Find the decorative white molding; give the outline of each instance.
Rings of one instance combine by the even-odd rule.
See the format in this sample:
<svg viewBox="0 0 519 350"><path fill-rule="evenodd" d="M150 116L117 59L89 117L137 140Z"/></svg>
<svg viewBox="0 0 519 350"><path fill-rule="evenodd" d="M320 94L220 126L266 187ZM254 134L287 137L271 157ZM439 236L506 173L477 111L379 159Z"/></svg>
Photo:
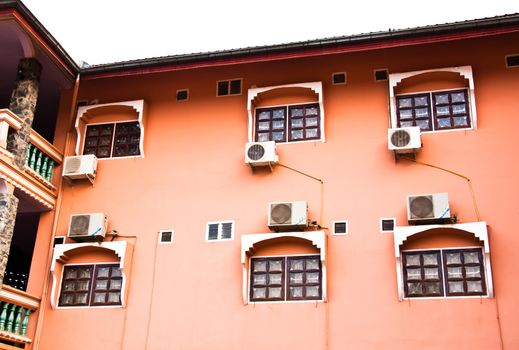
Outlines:
<svg viewBox="0 0 519 350"><path fill-rule="evenodd" d="M320 251L320 258L322 266L322 281L323 301L327 300L326 286L327 282L326 275L326 235L324 231L312 231L308 232L300 232L270 233L246 234L241 236L241 252L242 274L242 294L244 305L248 305L247 290L248 282L247 257L253 255L255 245L260 242L271 241L274 243L278 240L286 238L292 238L301 239L309 242Z"/></svg>
<svg viewBox="0 0 519 350"><path fill-rule="evenodd" d="M80 147L82 144L82 138L81 125L87 124L87 120L90 112L100 108L111 107L130 107L138 113L137 121L139 122L140 129L141 131L139 149L140 147L140 156L144 158L144 117L145 105L144 100L140 99L142 100L125 101L102 104L90 105L78 107L78 109L75 123L75 127L77 135L77 140L75 150L75 155L80 155Z"/></svg>
<svg viewBox="0 0 519 350"><path fill-rule="evenodd" d="M440 225L427 225L405 226L395 226L394 231L394 249L396 260L396 264L398 284L399 299L403 301L404 295L403 276L401 254L401 248L410 237L417 234L427 232L434 234L440 229L443 233L446 230L461 231L470 233L480 240L483 244L485 264L485 271L487 288L489 297L493 297L493 284L492 273L490 263L490 250L487 226L486 222L473 222L471 223L452 224Z"/></svg>
<svg viewBox="0 0 519 350"><path fill-rule="evenodd" d="M428 73L441 72L449 72L456 73L468 80L470 93L470 105L471 129L477 129L477 117L475 99L473 74L471 66L461 66L459 67L450 67L433 69L389 74L389 87L391 122L391 127L396 127L397 123L397 115L396 102L395 89L399 83L408 78Z"/></svg>
<svg viewBox="0 0 519 350"><path fill-rule="evenodd" d="M83 243L59 244L54 247L53 255L50 270L52 281L52 285L50 301L53 308L56 308L56 300L57 298L55 294L58 287L58 284L56 270L56 263L65 264L69 258L68 255L74 252L80 253L84 249L84 254L88 254L89 248L100 249L116 255L119 259L120 268L123 276L123 286L121 290L121 296L122 306L125 306L127 291L128 270L133 256L133 245L126 241L113 241L111 242L93 242Z"/></svg>
<svg viewBox="0 0 519 350"><path fill-rule="evenodd" d="M308 82L304 83L301 83L272 86L248 89L247 105L248 117L248 142L253 142L253 127L254 123L253 112L253 102L256 97L260 94L267 91L280 89L291 88L300 88L309 89L316 93L318 97L318 101L320 108L320 118L321 140L323 142L325 141L324 128L324 122L323 93L322 82Z"/></svg>

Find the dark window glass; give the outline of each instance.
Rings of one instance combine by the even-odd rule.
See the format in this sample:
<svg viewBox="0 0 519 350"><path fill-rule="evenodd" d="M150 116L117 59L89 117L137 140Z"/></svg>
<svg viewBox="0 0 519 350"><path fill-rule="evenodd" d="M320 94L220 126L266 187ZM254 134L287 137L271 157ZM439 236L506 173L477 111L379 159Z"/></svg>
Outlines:
<svg viewBox="0 0 519 350"><path fill-rule="evenodd" d="M313 105L293 106L289 107L288 130L288 137L289 141L300 141L305 140L320 139L320 110L318 104L311 104Z"/></svg>
<svg viewBox="0 0 519 350"><path fill-rule="evenodd" d="M265 108L256 110L256 141L261 142L267 141L286 142L286 107L278 107L274 108Z"/></svg>
<svg viewBox="0 0 519 350"><path fill-rule="evenodd" d="M384 81L388 79L388 71L386 70L376 70L375 73L375 80L378 81Z"/></svg>
<svg viewBox="0 0 519 350"><path fill-rule="evenodd" d="M129 122L127 123L117 123L116 126L114 144L113 157L131 156L140 155L140 147L139 149L141 130L138 122Z"/></svg>
<svg viewBox="0 0 519 350"><path fill-rule="evenodd" d="M91 265L65 266L63 272L63 276L59 301L59 306L84 306L121 305L122 274L118 265Z"/></svg>
<svg viewBox="0 0 519 350"><path fill-rule="evenodd" d="M443 251L443 256L446 285L446 292L448 296L467 295L486 295L486 288L484 274L483 258L481 249L463 249L461 250L447 250Z"/></svg>
<svg viewBox="0 0 519 350"><path fill-rule="evenodd" d="M285 271L285 257L280 258L257 258L251 259L250 301L277 301L285 299L285 283L284 279Z"/></svg>
<svg viewBox="0 0 519 350"><path fill-rule="evenodd" d="M229 94L229 81L219 81L217 87L217 95L220 96L224 96Z"/></svg>
<svg viewBox="0 0 519 350"><path fill-rule="evenodd" d="M334 73L333 76L333 84L345 84L346 82L346 74L344 73Z"/></svg>
<svg viewBox="0 0 519 350"><path fill-rule="evenodd" d="M303 257L288 257L288 274L287 278L288 290L287 300L320 300L322 295L321 280L322 280L321 271L321 262L319 256L307 256Z"/></svg>
<svg viewBox="0 0 519 350"><path fill-rule="evenodd" d="M403 254L404 274L404 283L405 295L409 297L443 296L443 289L440 252L439 250L435 251L413 252L407 252Z"/></svg>
<svg viewBox="0 0 519 350"><path fill-rule="evenodd" d="M241 92L241 80L237 79L238 80L231 80L230 83L230 93L231 95L240 94Z"/></svg>
<svg viewBox="0 0 519 350"><path fill-rule="evenodd" d="M406 127L419 126L422 131L428 131L432 130L432 122L430 108L430 94L418 94L414 95L397 96L397 105L398 127Z"/></svg>
<svg viewBox="0 0 519 350"><path fill-rule="evenodd" d="M83 154L93 154L100 158L107 158L111 156L111 149L113 137L114 128L114 124L102 124L100 125L88 125L86 131L84 150Z"/></svg>

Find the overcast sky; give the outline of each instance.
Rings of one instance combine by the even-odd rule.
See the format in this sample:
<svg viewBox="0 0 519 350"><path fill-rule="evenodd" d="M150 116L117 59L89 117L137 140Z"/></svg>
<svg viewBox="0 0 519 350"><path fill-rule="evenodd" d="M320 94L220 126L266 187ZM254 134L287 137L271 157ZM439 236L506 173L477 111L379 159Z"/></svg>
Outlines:
<svg viewBox="0 0 519 350"><path fill-rule="evenodd" d="M389 0L381 1L362 0L358 1L298 0L215 0L211 1L185 0L23 0L26 5L74 59L96 64L151 57L228 49L281 43L393 29L397 29L494 16L519 12L519 0L494 0L490 1L444 0L420 1Z"/></svg>

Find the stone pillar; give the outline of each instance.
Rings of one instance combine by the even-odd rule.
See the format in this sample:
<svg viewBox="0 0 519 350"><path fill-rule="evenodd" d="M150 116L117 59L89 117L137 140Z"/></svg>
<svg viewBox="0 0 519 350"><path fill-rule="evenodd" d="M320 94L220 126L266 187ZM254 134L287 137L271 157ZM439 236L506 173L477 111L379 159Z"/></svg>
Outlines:
<svg viewBox="0 0 519 350"><path fill-rule="evenodd" d="M3 285L3 280L8 259L14 228L17 211L18 199L13 193L0 193L0 286Z"/></svg>
<svg viewBox="0 0 519 350"><path fill-rule="evenodd" d="M25 164L26 153L30 131L34 116L39 88L39 84L42 68L41 64L34 58L24 58L19 61L16 79L10 102L9 109L21 118L23 122L21 128L18 132L11 135L8 140L8 148L15 156L14 161L18 167L23 168Z"/></svg>

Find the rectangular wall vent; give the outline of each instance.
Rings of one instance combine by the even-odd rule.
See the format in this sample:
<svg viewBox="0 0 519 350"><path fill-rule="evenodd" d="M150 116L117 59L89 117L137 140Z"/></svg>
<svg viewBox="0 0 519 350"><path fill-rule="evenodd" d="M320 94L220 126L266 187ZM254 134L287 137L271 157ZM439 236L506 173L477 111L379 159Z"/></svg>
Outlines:
<svg viewBox="0 0 519 350"><path fill-rule="evenodd" d="M380 221L380 232L393 232L396 224L396 219L394 218L381 218Z"/></svg>
<svg viewBox="0 0 519 350"><path fill-rule="evenodd" d="M346 84L346 73L344 72L339 72L337 73L333 73L332 77L332 81L333 85L337 85Z"/></svg>
<svg viewBox="0 0 519 350"><path fill-rule="evenodd" d="M222 221L218 222L207 222L206 237L206 241L211 241L234 240L234 221Z"/></svg>
<svg viewBox="0 0 519 350"><path fill-rule="evenodd" d="M515 55L510 55L506 56L506 64L507 68L510 68L519 67L519 54Z"/></svg>
<svg viewBox="0 0 519 350"><path fill-rule="evenodd" d="M177 90L176 95L176 100L179 101L187 101L189 96L188 89L183 89L181 90Z"/></svg>
<svg viewBox="0 0 519 350"><path fill-rule="evenodd" d="M174 231L172 230L163 230L159 232L159 243L164 244L171 244L173 241L173 237Z"/></svg>
<svg viewBox="0 0 519 350"><path fill-rule="evenodd" d="M388 80L388 70L386 69L378 69L374 71L374 77L375 81L384 81Z"/></svg>
<svg viewBox="0 0 519 350"><path fill-rule="evenodd" d="M348 221L346 220L343 220L339 221L334 221L333 224L333 235L347 235L348 233Z"/></svg>

